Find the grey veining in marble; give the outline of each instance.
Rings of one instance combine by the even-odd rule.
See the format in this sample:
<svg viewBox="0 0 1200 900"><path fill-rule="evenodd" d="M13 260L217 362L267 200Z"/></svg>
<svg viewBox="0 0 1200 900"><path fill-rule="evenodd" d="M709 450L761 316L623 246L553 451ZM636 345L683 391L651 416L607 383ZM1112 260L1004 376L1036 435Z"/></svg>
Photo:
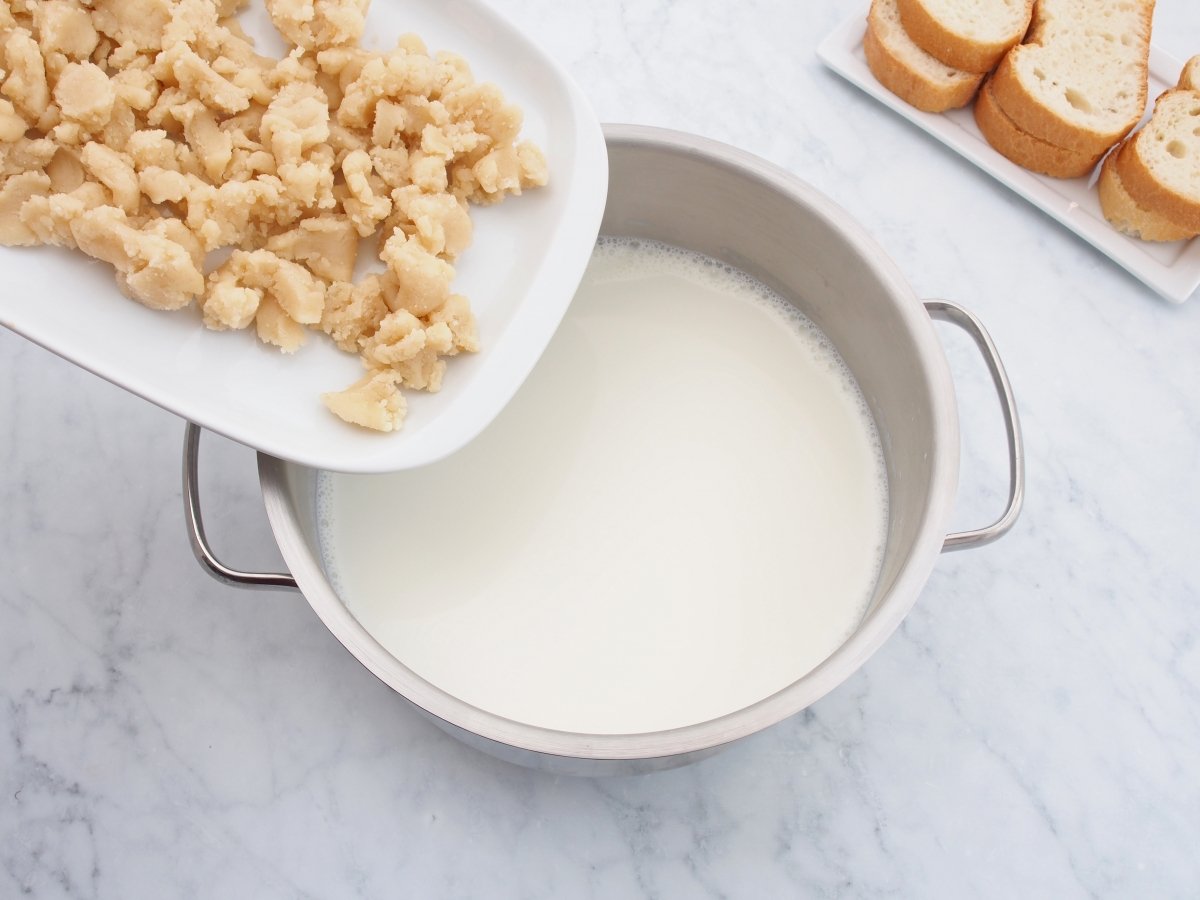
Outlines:
<svg viewBox="0 0 1200 900"><path fill-rule="evenodd" d="M94 898L189 897L1195 897L1200 880L1200 298L1173 308L1048 218L820 66L813 52L821 37L865 2L496 0L496 4L573 71L604 120L663 124L731 142L799 173L859 217L923 295L957 299L982 315L1005 356L1022 408L1029 454L1027 510L1014 532L996 546L943 558L907 623L857 676L802 715L696 766L651 776L593 781L546 776L494 761L458 744L406 709L328 634L298 595L241 593L215 585L192 562L183 532L178 481L181 422L4 331L0 341L0 897ZM961 335L942 330L963 406L964 466L956 526L980 525L1003 504L1003 436L983 369ZM211 532L233 563L278 566L248 450L208 438L204 474ZM1160 0L1154 40L1180 58L1200 50L1200 18L1190 0Z"/></svg>

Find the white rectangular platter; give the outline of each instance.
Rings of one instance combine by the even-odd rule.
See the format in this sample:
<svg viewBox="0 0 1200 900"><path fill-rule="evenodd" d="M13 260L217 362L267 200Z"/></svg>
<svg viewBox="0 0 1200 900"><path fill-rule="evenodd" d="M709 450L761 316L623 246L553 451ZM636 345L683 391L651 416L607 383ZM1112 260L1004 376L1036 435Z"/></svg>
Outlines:
<svg viewBox="0 0 1200 900"><path fill-rule="evenodd" d="M867 19L865 13L851 18L827 37L818 48L818 56L830 69L924 130L1087 241L1163 297L1174 302L1185 302L1200 286L1200 238L1172 243L1152 243L1130 238L1113 229L1103 217L1094 183L1097 173L1088 178L1054 179L1019 167L991 148L979 130L970 107L941 114L926 113L909 105L881 85L867 67L862 45ZM1176 83L1183 64L1153 46L1150 59L1149 101Z"/></svg>

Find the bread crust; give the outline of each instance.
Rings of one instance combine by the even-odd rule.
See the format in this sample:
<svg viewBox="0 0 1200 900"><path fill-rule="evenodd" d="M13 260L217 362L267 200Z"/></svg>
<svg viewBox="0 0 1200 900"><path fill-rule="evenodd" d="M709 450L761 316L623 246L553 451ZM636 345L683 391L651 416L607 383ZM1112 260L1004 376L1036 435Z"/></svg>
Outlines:
<svg viewBox="0 0 1200 900"><path fill-rule="evenodd" d="M1086 176L1094 169L1101 155L1084 154L1048 143L1021 130L997 103L992 93L992 82L989 78L977 96L974 109L976 123L991 146L1011 161L1029 170L1056 178L1074 178Z"/></svg>
<svg viewBox="0 0 1200 900"><path fill-rule="evenodd" d="M1142 142L1152 140L1148 126L1122 145L1115 165L1121 181L1129 195L1140 206L1153 212L1177 226L1195 233L1200 233L1200 204L1192 198L1180 194L1157 179L1138 150ZM1155 106L1166 97L1178 92L1169 91L1161 95Z"/></svg>
<svg viewBox="0 0 1200 900"><path fill-rule="evenodd" d="M897 7L903 26L913 41L926 52L948 65L961 70L978 74L985 74L991 71L1006 53L1024 37L1032 15L1033 0L1025 0L1026 12L1023 24L1018 31L999 42L978 42L955 32L947 27L932 14L923 0L897 0Z"/></svg>
<svg viewBox="0 0 1200 900"><path fill-rule="evenodd" d="M1087 155L1099 156L1125 137L1136 125L1145 106L1148 93L1148 59L1149 37L1154 5L1153 0L1137 0L1142 20L1142 33L1147 51L1139 67L1138 94L1135 113L1118 129L1105 131L1083 128L1061 118L1038 99L1022 82L1016 70L1017 61L1029 46L1040 45L1036 18L1026 44L1014 47L1003 59L991 78L994 100L1021 130L1048 143Z"/></svg>
<svg viewBox="0 0 1200 900"><path fill-rule="evenodd" d="M1147 241L1164 242L1183 240L1193 237L1197 232L1179 226L1158 214L1139 205L1125 188L1118 172L1116 163L1121 147L1107 157L1102 167L1097 187L1102 210L1107 220L1116 229L1129 236Z"/></svg>
<svg viewBox="0 0 1200 900"><path fill-rule="evenodd" d="M959 84L949 85L933 82L921 73L913 70L889 51L886 45L878 38L875 28L875 9L872 5L863 42L866 62L877 80L890 91L914 107L927 112L938 113L968 105L978 89L982 76Z"/></svg>

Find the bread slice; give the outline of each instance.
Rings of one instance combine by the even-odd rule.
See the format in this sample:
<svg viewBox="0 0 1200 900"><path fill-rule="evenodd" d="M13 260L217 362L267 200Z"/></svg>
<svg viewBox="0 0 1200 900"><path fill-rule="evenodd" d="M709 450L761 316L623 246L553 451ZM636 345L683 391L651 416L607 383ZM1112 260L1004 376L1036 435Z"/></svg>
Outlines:
<svg viewBox="0 0 1200 900"><path fill-rule="evenodd" d="M1118 151L1114 151L1105 159L1097 186L1102 210L1107 220L1118 230L1132 237L1148 241L1170 242L1192 238L1197 232L1178 226L1159 215L1138 205L1125 189L1116 166Z"/></svg>
<svg viewBox="0 0 1200 900"><path fill-rule="evenodd" d="M1147 98L1149 40L1154 0L1038 0L1026 42L1009 51L992 77L993 99L1021 130L1054 145L1089 155L1100 155L1124 137L1140 120Z"/></svg>
<svg viewBox="0 0 1200 900"><path fill-rule="evenodd" d="M1175 89L1163 93L1157 100L1150 120L1137 134L1122 146L1116 166L1125 188L1138 205L1150 210L1178 226L1196 233L1200 232L1200 92Z"/></svg>
<svg viewBox="0 0 1200 900"><path fill-rule="evenodd" d="M1183 69L1177 86L1181 89L1196 91L1200 92L1200 54L1191 58L1185 65Z"/></svg>
<svg viewBox="0 0 1200 900"><path fill-rule="evenodd" d="M946 65L928 54L914 43L901 24L895 0L873 0L868 17L867 31L864 37L864 50L868 66L880 83L914 107L929 112L940 112L965 106L970 102L982 80L982 75L965 72Z"/></svg>
<svg viewBox="0 0 1200 900"><path fill-rule="evenodd" d="M1024 37L1031 20L1033 0L898 0L897 5L900 19L906 32L919 47L949 66L972 73L986 73L991 71L1007 51Z"/></svg>
<svg viewBox="0 0 1200 900"><path fill-rule="evenodd" d="M1017 165L1045 175L1061 178L1074 178L1088 175L1094 168L1100 157L1055 146L1031 135L1019 128L995 102L990 81L983 86L976 99L974 110L976 123L991 146Z"/></svg>

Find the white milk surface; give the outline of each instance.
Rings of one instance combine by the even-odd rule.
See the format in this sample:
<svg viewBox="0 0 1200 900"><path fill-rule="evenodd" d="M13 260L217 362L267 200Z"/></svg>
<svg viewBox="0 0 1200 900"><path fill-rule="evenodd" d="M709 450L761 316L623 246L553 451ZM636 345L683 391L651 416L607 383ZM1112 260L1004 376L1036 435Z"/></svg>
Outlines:
<svg viewBox="0 0 1200 900"><path fill-rule="evenodd" d="M852 376L819 330L761 284L708 258L648 242L604 239L570 310L545 355L518 395L482 436L449 459L425 468L381 476L322 475L320 493L323 557L335 586L359 622L402 663L447 692L495 714L544 727L591 733L639 733L689 725L738 710L787 686L819 664L851 634L867 608L881 562L887 515L886 475L875 427Z"/></svg>

